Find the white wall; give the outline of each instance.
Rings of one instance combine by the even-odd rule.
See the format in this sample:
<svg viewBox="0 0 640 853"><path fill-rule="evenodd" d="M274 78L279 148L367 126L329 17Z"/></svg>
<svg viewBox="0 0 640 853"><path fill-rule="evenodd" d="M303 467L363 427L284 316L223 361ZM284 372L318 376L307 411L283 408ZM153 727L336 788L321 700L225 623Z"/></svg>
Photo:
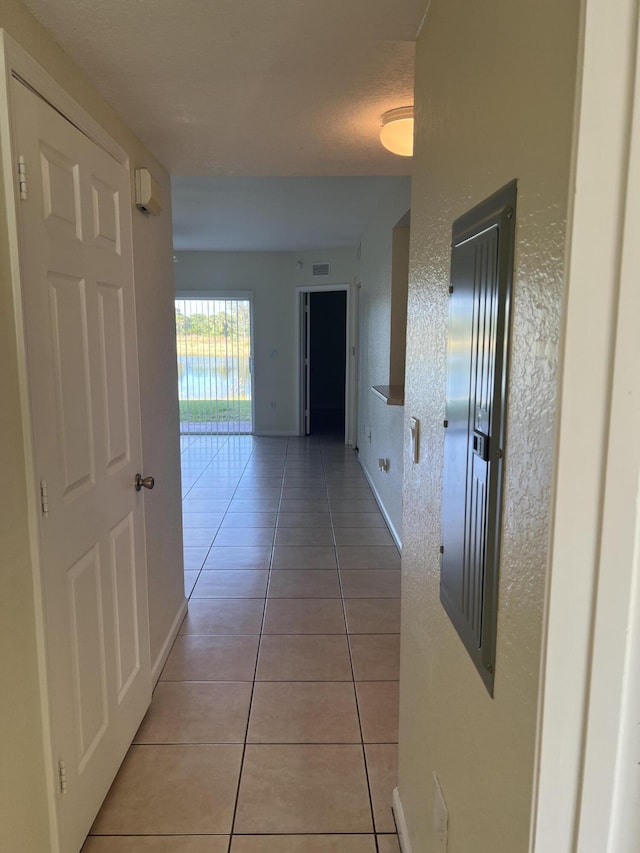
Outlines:
<svg viewBox="0 0 640 853"><path fill-rule="evenodd" d="M133 229L138 331L141 373L141 400L144 470L157 476L156 490L145 496L152 662L157 655L184 600L182 572L178 423L172 293L170 190L168 175L18 0L3 0L0 10L0 25L31 54L70 95L92 115L129 154L132 170L141 164L149 167L162 187L166 204L163 215L149 221L134 211ZM0 693L0 730L2 734L2 757L0 761L0 846L8 851L50 851L46 781L36 630L37 608L33 590L25 484L31 473L26 470L23 449L24 438L17 373L17 345L13 325L13 301L7 249L7 218L5 208L0 206L0 425L3 483L0 499L0 666L3 681Z"/></svg>
<svg viewBox="0 0 640 853"><path fill-rule="evenodd" d="M361 241L361 258L358 272L359 292L359 378L358 401L358 436L359 458L383 505L397 536L401 539L402 513L403 442L404 408L387 405L371 391L371 385L385 385L389 383L390 336L391 322L391 256L393 228L410 207L411 179L398 179L373 215L366 228ZM380 472L378 458L389 458L390 464L388 472Z"/></svg>
<svg viewBox="0 0 640 853"><path fill-rule="evenodd" d="M548 595L542 712L539 742L538 803L534 849L599 853L637 850L640 837L640 567L639 541L640 429L640 340L638 333L640 302L637 274L640 263L640 81L637 3L626 0L588 0L585 13L572 211L569 221L568 273L553 525L553 548ZM584 400L589 399L589 418L584 418Z"/></svg>
<svg viewBox="0 0 640 853"><path fill-rule="evenodd" d="M295 287L311 284L351 283L354 279L355 249L334 249L309 252L176 252L177 262L174 267L176 293L194 291L252 291L254 295L254 365L255 433L266 435L295 435L298 431L298 368L297 331L298 315L295 294ZM330 276L320 279L311 277L311 263L330 263ZM295 264L302 260L302 270L297 270Z"/></svg>

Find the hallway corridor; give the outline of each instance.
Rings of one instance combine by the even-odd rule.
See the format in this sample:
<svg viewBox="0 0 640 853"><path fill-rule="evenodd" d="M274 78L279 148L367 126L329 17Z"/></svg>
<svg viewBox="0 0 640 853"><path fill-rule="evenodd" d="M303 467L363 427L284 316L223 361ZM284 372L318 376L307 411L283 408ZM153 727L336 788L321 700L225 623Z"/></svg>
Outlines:
<svg viewBox="0 0 640 853"><path fill-rule="evenodd" d="M400 600L400 558L353 451L337 439L182 436L185 585L190 609L156 687L151 706L82 850L86 853L399 853L390 802L396 773Z"/></svg>

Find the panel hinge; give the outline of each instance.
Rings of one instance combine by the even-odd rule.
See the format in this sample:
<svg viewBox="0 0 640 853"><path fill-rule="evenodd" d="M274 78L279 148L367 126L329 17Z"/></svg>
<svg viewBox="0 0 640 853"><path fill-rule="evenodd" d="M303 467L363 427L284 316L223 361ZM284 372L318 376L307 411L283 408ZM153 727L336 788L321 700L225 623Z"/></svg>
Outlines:
<svg viewBox="0 0 640 853"><path fill-rule="evenodd" d="M448 290L449 294L453 294L454 290L454 287L452 283L449 286Z"/></svg>
<svg viewBox="0 0 640 853"><path fill-rule="evenodd" d="M440 545L439 549L439 553L442 554L444 554L444 550L445 550L443 545Z"/></svg>
<svg viewBox="0 0 640 853"><path fill-rule="evenodd" d="M448 420L446 419L444 420L443 421L443 426L445 429L448 428Z"/></svg>
<svg viewBox="0 0 640 853"><path fill-rule="evenodd" d="M59 785L60 793L64 795L67 791L66 764L64 760L59 760L58 765Z"/></svg>
<svg viewBox="0 0 640 853"><path fill-rule="evenodd" d="M18 159L18 182L20 198L22 200L27 200L28 196L27 191L26 164L24 156L20 155Z"/></svg>
<svg viewBox="0 0 640 853"><path fill-rule="evenodd" d="M48 494L48 490L47 481L43 479L40 483L41 501L41 505L42 513L44 517L48 517L49 513Z"/></svg>

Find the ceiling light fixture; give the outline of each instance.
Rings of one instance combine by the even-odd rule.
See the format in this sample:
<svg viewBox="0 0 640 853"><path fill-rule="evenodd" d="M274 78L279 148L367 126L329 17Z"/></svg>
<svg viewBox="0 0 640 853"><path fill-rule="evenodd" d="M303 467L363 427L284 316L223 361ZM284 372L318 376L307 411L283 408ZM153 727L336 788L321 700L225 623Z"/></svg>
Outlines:
<svg viewBox="0 0 640 853"><path fill-rule="evenodd" d="M393 153L402 156L412 156L413 150L414 106L406 106L387 111L381 116L382 126L380 132L380 140L384 147Z"/></svg>

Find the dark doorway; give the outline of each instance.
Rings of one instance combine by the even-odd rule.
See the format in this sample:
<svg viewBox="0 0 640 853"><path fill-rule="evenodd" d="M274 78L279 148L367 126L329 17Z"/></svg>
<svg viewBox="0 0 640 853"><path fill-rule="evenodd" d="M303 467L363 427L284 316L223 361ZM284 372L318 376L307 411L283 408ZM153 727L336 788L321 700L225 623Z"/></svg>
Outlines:
<svg viewBox="0 0 640 853"><path fill-rule="evenodd" d="M336 291L314 292L309 294L310 317L309 322L309 355L310 369L309 373L310 433L340 432L344 434L345 426L345 398L347 295L346 290Z"/></svg>

